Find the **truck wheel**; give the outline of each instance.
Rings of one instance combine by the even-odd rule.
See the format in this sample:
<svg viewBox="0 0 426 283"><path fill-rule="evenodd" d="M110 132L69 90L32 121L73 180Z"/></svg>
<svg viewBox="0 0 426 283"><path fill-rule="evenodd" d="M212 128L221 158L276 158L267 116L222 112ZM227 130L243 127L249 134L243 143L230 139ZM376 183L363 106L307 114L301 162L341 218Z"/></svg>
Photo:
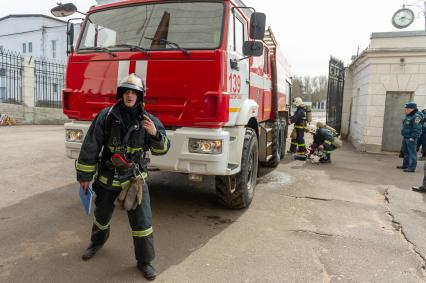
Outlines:
<svg viewBox="0 0 426 283"><path fill-rule="evenodd" d="M271 151L272 157L266 162L261 162L264 167L274 168L278 166L281 158L281 153L282 149L281 142L281 135L282 137L281 130L281 123L279 122L274 122L272 133L272 138L273 142L271 146Z"/></svg>
<svg viewBox="0 0 426 283"><path fill-rule="evenodd" d="M286 151L287 129L288 131L288 129L286 121L282 120L280 124L280 159L284 159Z"/></svg>
<svg viewBox="0 0 426 283"><path fill-rule="evenodd" d="M257 176L258 166L258 146L257 137L255 131L250 128L246 128L246 130L243 147L241 165L241 171L235 175L227 176L216 176L216 192L220 202L228 208L237 209L248 207L253 199Z"/></svg>

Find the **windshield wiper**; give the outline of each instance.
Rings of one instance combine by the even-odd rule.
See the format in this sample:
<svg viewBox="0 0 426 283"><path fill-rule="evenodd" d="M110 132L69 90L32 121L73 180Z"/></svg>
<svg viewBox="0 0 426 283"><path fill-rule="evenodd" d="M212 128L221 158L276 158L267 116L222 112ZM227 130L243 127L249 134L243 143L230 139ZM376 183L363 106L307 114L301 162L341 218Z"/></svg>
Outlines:
<svg viewBox="0 0 426 283"><path fill-rule="evenodd" d="M100 51L105 52L109 54L113 57L117 57L118 56L109 49L105 47L85 47L83 48L79 48L79 51L83 50L83 51L87 50L88 51L92 50L95 51Z"/></svg>
<svg viewBox="0 0 426 283"><path fill-rule="evenodd" d="M139 51L148 56L151 56L151 53L146 49L137 45L125 44L116 44L118 45L108 46L108 48L128 48L132 51L136 51L135 50Z"/></svg>
<svg viewBox="0 0 426 283"><path fill-rule="evenodd" d="M159 41L160 45L167 44L165 45L173 46L180 50L187 55L188 55L192 54L187 50L183 48L176 43L171 41L169 41L163 38L158 39L158 38L145 37L145 39L151 40L152 41L157 40L155 41Z"/></svg>

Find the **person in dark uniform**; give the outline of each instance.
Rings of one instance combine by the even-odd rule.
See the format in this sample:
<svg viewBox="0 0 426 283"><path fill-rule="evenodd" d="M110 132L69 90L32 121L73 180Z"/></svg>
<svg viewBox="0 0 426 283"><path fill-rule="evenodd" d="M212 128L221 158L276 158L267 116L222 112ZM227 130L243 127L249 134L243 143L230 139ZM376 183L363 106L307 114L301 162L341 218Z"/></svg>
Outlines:
<svg viewBox="0 0 426 283"><path fill-rule="evenodd" d="M405 112L406 116L404 120L403 119L401 134L403 137L403 149L404 157L402 166L397 166L397 168L401 169L405 172L415 172L417 164L417 155L416 151L417 141L420 136L422 127L421 122L422 118L418 111L416 102L409 102L405 104Z"/></svg>
<svg viewBox="0 0 426 283"><path fill-rule="evenodd" d="M331 151L335 150L336 148L333 143L335 138L333 132L326 127L323 123L319 122L317 122L317 129L314 135L313 136L313 140L312 149L319 149L317 150L322 151L326 154L324 156L320 158L319 162L322 163L331 163Z"/></svg>
<svg viewBox="0 0 426 283"><path fill-rule="evenodd" d="M148 280L153 280L156 276L156 271L151 263L155 256L153 239L152 218L149 193L145 180L147 176L147 161L145 153L149 150L154 155L163 155L168 152L170 145L165 129L158 119L143 110L143 97L145 93L145 87L141 78L134 74L129 74L119 85L117 89L117 103L112 106L102 110L93 121L86 135L76 165L77 179L82 187L86 192L93 178L93 188L96 194L94 217L90 244L82 256L83 261L91 259L107 240L110 233L110 222L114 208L114 201L118 198L126 202L137 197L138 202L126 208L132 232L135 254L138 268ZM135 186L137 190L130 193ZM123 195L123 199L119 198Z"/></svg>
<svg viewBox="0 0 426 283"><path fill-rule="evenodd" d="M304 138L304 134L306 125L306 112L304 108L303 100L299 97L296 97L293 101L293 103L297 108L293 116L290 117L290 124L294 124L294 127L292 135L291 145L288 153L296 153L302 155L306 153L306 147Z"/></svg>
<svg viewBox="0 0 426 283"><path fill-rule="evenodd" d="M420 149L421 146L421 157L417 160L424 161L426 157L426 106L424 106L421 112L418 113L421 114L423 116L421 121L422 127L422 132L418 141L417 146L417 153Z"/></svg>

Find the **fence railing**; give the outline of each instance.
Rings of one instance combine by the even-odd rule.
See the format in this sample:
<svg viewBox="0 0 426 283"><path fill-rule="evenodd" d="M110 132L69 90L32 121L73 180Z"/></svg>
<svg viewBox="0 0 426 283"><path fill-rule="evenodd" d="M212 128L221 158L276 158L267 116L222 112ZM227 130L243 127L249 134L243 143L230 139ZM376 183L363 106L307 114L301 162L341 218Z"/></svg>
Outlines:
<svg viewBox="0 0 426 283"><path fill-rule="evenodd" d="M0 103L22 104L22 81L23 61L23 57L18 53L11 51L0 49Z"/></svg>
<svg viewBox="0 0 426 283"><path fill-rule="evenodd" d="M35 78L35 89L34 102L36 107L62 108L62 101L61 90L63 89L64 85L65 64L62 64L57 62L42 60L34 60L35 68L34 66Z"/></svg>

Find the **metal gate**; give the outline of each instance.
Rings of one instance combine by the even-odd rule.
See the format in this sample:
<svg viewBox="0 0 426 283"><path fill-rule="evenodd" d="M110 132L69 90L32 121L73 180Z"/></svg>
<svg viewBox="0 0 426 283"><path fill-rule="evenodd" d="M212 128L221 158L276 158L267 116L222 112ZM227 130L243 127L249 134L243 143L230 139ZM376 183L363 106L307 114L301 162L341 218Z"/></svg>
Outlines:
<svg viewBox="0 0 426 283"><path fill-rule="evenodd" d="M62 102L61 91L64 87L64 83L65 65L60 63L43 60L35 60L35 66L34 70L35 74L35 106L39 107L62 108Z"/></svg>
<svg viewBox="0 0 426 283"><path fill-rule="evenodd" d="M0 103L22 104L22 68L23 58L20 54L0 48Z"/></svg>
<svg viewBox="0 0 426 283"><path fill-rule="evenodd" d="M329 65L328 89L327 92L327 109L326 120L327 124L336 129L340 133L341 128L342 112L343 99L344 79L344 74L345 70L343 62L331 56L330 58Z"/></svg>

